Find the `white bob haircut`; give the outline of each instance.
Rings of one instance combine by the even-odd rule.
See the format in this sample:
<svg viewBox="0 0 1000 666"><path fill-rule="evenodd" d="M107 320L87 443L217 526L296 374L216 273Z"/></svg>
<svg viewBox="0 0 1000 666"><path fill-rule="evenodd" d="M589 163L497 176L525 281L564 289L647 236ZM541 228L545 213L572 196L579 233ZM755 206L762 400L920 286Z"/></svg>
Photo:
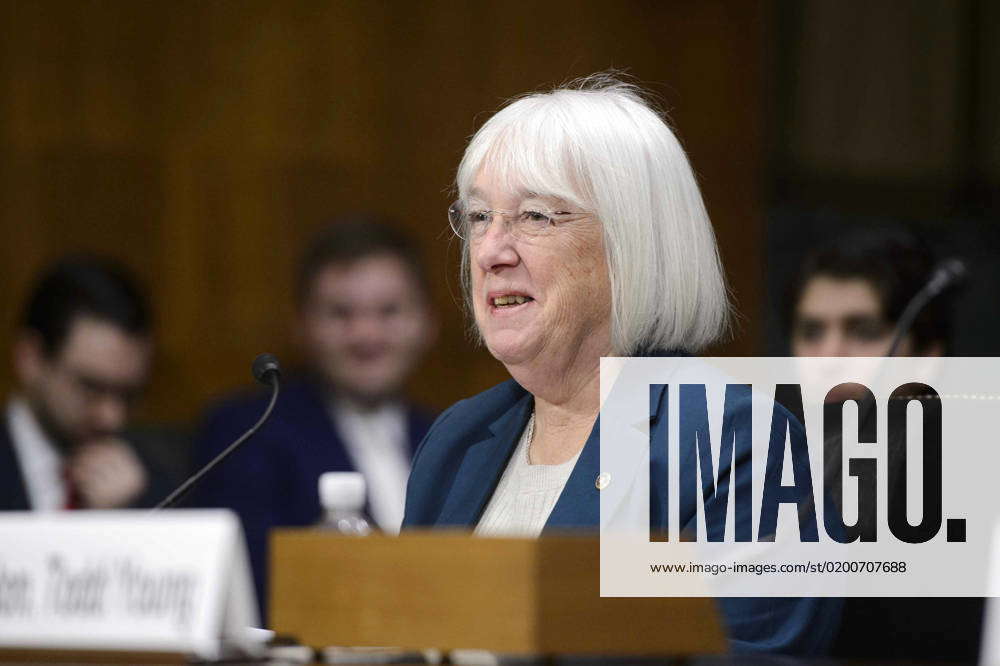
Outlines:
<svg viewBox="0 0 1000 666"><path fill-rule="evenodd" d="M641 89L610 74L597 74L545 93L531 94L514 100L490 118L470 140L458 169L456 183L459 197L466 200L478 173L485 168L509 191L528 191L557 198L595 215L602 222L611 289L611 338L615 354L625 356L658 350L698 351L718 338L728 328L730 305L714 233L687 156L664 119L644 100ZM462 241L462 280L468 308L470 291L469 242Z"/></svg>

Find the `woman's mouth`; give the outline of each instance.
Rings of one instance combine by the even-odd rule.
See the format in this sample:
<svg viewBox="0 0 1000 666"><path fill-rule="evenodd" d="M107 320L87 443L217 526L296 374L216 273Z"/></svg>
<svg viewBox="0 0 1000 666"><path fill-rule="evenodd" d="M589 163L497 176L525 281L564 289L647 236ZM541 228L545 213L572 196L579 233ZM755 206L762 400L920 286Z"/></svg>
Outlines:
<svg viewBox="0 0 1000 666"><path fill-rule="evenodd" d="M492 304L496 307L507 307L524 304L526 302L534 300L528 296L514 295L509 296L501 296L492 299Z"/></svg>
<svg viewBox="0 0 1000 666"><path fill-rule="evenodd" d="M507 293L509 294L493 295L488 296L488 303L493 311L510 311L518 309L535 300L531 297L523 294Z"/></svg>

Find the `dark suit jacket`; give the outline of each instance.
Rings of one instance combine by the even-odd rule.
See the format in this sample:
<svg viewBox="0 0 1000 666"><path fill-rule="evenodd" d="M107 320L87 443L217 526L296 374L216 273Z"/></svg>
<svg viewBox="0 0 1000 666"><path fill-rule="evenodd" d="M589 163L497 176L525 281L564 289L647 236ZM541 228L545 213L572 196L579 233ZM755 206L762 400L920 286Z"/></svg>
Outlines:
<svg viewBox="0 0 1000 666"><path fill-rule="evenodd" d="M925 661L954 661L976 663L982 639L984 610L984 598L949 597L857 597L845 600L842 625L830 651L833 656L858 659ZM899 492L899 486L892 484L893 477L905 476L906 470L902 465L887 469L888 488ZM905 437L890 432L886 450L906 446ZM841 460L825 462L838 480L843 473ZM860 410L861 419L877 419L877 411ZM832 410L842 409L839 405L826 405L824 418ZM842 490L839 483L834 486L837 491Z"/></svg>
<svg viewBox="0 0 1000 666"><path fill-rule="evenodd" d="M455 404L441 415L431 429L415 457L408 486L404 527L474 527L495 489L533 409L533 397L512 379L483 393ZM795 654L817 654L827 650L839 623L841 599L783 598L728 598L719 600L734 650L749 652L771 652ZM600 470L599 427L596 423L544 528L544 532L569 528L596 529L599 524L599 495L594 482ZM694 505L682 508L682 525L696 518ZM668 419L653 417L653 438L661 437L655 429L666 429ZM664 507L666 488L653 483L650 493L658 493ZM666 397L662 395L658 412L665 413ZM665 517L653 515L650 522L665 521ZM736 483L740 483L743 475L738 464ZM665 522L651 527L666 528Z"/></svg>
<svg viewBox="0 0 1000 666"><path fill-rule="evenodd" d="M282 390L270 419L250 441L206 477L194 495L192 503L197 506L231 508L241 517L246 536L262 617L266 619L268 543L268 531L276 526L308 526L319 522L322 513L318 493L318 478L326 471L351 471L355 470L329 413L328 403L321 389L313 381L299 380L290 382ZM266 394L231 398L209 412L195 441L194 460L199 468L230 444L259 418L267 402ZM410 407L408 418L408 436L411 453L426 433L433 419L422 411Z"/></svg>
<svg viewBox="0 0 1000 666"><path fill-rule="evenodd" d="M18 458L14 447L8 418L4 415L0 419L0 511L19 510L31 510L30 503ZM131 504L129 508L151 508L168 494L179 482L177 476L168 472L145 451L145 447L139 445L126 434L125 439L129 442L146 471L147 485L142 494Z"/></svg>
<svg viewBox="0 0 1000 666"><path fill-rule="evenodd" d="M8 419L5 417L0 420L0 510L4 511L17 510L27 510L31 508L16 452L14 448Z"/></svg>

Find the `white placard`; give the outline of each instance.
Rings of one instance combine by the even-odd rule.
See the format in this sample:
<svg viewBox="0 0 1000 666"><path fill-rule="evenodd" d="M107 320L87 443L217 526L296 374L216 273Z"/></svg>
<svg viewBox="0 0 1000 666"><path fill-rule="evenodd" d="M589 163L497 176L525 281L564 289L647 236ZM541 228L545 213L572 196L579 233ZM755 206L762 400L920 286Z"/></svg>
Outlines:
<svg viewBox="0 0 1000 666"><path fill-rule="evenodd" d="M155 513L144 511L83 511L50 513L0 512L0 647L79 650L111 650L189 653L205 659L220 658L225 640L240 641L247 633L246 628L258 625L257 611L242 532L237 516L225 510L180 510Z"/></svg>

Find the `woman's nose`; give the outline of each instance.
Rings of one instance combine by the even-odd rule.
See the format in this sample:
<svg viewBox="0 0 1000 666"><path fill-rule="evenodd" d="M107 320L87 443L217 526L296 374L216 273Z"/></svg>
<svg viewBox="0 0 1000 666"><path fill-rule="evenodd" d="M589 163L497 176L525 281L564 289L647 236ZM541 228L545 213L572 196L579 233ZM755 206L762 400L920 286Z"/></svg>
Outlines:
<svg viewBox="0 0 1000 666"><path fill-rule="evenodd" d="M483 233L472 241L471 250L473 258L482 270L490 273L505 267L516 266L520 259L515 244L515 239L504 216L500 214L495 214Z"/></svg>

